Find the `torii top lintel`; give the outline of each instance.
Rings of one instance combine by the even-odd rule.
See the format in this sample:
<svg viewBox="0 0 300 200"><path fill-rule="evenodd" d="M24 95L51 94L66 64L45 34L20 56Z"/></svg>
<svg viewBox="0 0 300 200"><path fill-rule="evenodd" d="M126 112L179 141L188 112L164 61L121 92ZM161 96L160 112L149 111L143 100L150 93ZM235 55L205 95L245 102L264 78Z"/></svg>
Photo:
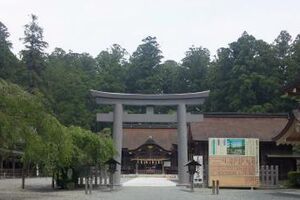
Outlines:
<svg viewBox="0 0 300 200"><path fill-rule="evenodd" d="M96 102L99 104L113 104L136 105L171 105L186 104L188 105L203 104L204 100L209 96L209 90L207 91L198 92L192 93L170 94L140 94L118 93L113 93L94 90L90 90L92 96L96 98Z"/></svg>

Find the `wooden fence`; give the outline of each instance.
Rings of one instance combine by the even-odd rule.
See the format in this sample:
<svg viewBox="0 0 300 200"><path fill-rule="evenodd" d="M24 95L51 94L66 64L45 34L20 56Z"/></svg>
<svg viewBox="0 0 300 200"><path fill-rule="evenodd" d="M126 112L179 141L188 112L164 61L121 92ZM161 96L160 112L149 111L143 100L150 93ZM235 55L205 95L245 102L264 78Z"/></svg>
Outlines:
<svg viewBox="0 0 300 200"><path fill-rule="evenodd" d="M261 187L266 188L271 188L278 187L279 184L278 183L279 172L277 164L276 166L271 165L271 166L266 165L262 165L261 167L260 165L260 183Z"/></svg>
<svg viewBox="0 0 300 200"><path fill-rule="evenodd" d="M16 169L0 169L0 178L18 178L22 177L22 169L18 169L20 168ZM29 170L25 170L24 172L26 176L31 177L36 177L36 170L31 169Z"/></svg>
<svg viewBox="0 0 300 200"><path fill-rule="evenodd" d="M110 175L106 168L101 169L97 169L93 167L92 168L91 173L90 173L86 176L82 176L79 178L78 179L78 185L80 186L84 186L86 182L87 181L91 181L91 183L95 186L105 186L110 185L111 181L110 180Z"/></svg>

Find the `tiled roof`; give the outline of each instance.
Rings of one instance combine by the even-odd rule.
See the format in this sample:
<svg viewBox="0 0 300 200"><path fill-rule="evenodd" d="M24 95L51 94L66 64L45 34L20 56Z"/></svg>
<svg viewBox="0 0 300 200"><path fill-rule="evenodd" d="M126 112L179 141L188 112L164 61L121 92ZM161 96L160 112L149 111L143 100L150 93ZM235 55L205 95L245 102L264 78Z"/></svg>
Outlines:
<svg viewBox="0 0 300 200"><path fill-rule="evenodd" d="M256 115L238 114L222 114L210 114L204 115L204 121L192 123L190 125L190 130L192 134L193 140L200 141L207 141L209 137L228 137L251 138L258 138L262 141L272 141L272 138L279 134L287 124L288 120L288 115L264 115L260 114ZM165 149L170 150L173 144L177 144L176 136L177 128L160 128L162 127L156 128L152 124L152 128L147 127L143 128L140 124L136 129L134 126L123 129L123 148L134 149L142 145L151 135L155 142Z"/></svg>
<svg viewBox="0 0 300 200"><path fill-rule="evenodd" d="M287 116L283 117L284 116L272 117L244 117L240 118L236 117L218 117L206 117L203 122L191 123L191 129L193 140L200 140L198 141L208 140L209 137L229 137L252 138L258 138L262 141L272 141L272 138L278 134L284 128L288 121Z"/></svg>
<svg viewBox="0 0 300 200"><path fill-rule="evenodd" d="M177 129L175 128L125 128L123 130L123 148L127 148L131 150L134 149L138 148L140 145L144 144L146 140L150 137L155 141L158 145L167 150L171 150L172 146L172 144L176 144L176 137Z"/></svg>
<svg viewBox="0 0 300 200"><path fill-rule="evenodd" d="M295 109L291 114L288 122L285 127L284 127L280 133L273 137L273 141L276 141L277 144L300 144L300 111L299 109Z"/></svg>

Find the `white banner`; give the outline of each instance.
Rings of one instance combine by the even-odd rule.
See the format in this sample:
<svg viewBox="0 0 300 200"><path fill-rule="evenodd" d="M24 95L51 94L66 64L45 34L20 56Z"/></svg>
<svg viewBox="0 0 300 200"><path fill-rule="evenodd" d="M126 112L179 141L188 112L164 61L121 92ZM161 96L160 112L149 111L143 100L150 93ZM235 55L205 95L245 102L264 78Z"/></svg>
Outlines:
<svg viewBox="0 0 300 200"><path fill-rule="evenodd" d="M197 166L196 169L196 173L194 175L194 184L203 184L203 156L197 155L192 157L194 158L193 159L201 165L199 166Z"/></svg>

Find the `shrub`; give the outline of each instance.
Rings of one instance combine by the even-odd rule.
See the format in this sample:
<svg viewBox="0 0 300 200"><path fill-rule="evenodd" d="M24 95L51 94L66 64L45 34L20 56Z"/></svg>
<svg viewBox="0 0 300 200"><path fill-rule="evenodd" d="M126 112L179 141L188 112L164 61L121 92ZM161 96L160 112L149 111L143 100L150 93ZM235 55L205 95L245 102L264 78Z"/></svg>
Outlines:
<svg viewBox="0 0 300 200"><path fill-rule="evenodd" d="M296 171L290 171L288 174L288 182L290 187L293 187L300 188L300 172Z"/></svg>

